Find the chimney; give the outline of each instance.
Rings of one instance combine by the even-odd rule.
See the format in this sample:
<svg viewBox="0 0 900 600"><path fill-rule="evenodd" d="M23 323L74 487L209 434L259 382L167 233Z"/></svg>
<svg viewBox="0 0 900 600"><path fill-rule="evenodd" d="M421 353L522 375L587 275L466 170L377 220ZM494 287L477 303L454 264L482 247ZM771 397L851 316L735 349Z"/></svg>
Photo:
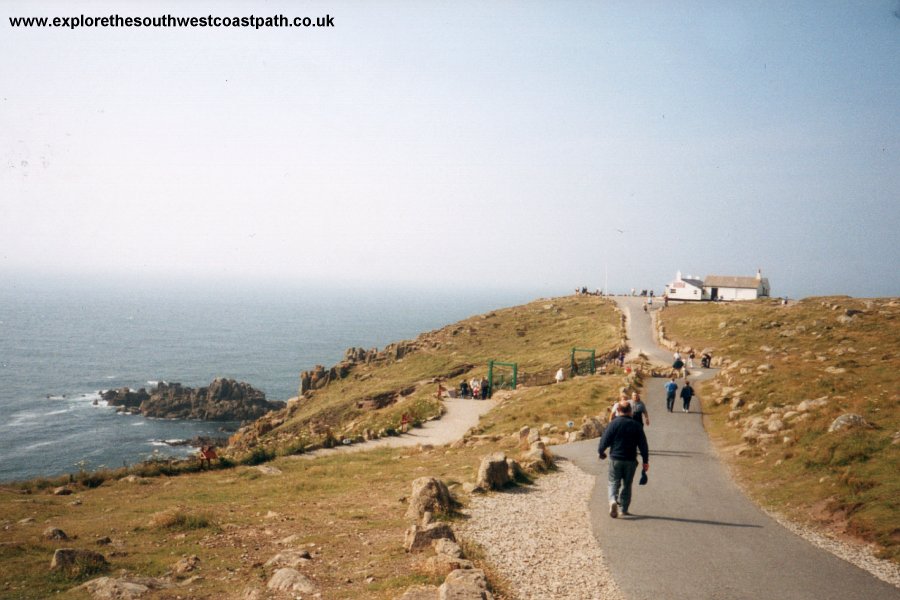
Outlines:
<svg viewBox="0 0 900 600"><path fill-rule="evenodd" d="M758 281L762 279L761 273L761 269L758 268L756 275L756 278Z"/></svg>

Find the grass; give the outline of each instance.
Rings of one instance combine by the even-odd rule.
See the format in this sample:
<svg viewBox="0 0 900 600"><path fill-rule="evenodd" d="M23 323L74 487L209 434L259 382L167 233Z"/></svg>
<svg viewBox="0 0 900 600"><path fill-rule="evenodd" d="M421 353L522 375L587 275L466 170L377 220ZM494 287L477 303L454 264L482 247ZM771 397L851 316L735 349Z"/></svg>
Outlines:
<svg viewBox="0 0 900 600"><path fill-rule="evenodd" d="M900 337L900 303L895 299L862 300L845 297L809 298L787 307L766 300L747 303L670 306L661 313L667 337L685 346L712 350L714 356L726 357L739 364L723 371L700 390L708 428L748 490L759 502L803 522L812 522L836 532L877 543L880 556L900 563L900 376L900 357L897 353L897 341ZM745 402L740 419L756 416L766 417L766 411L795 406L804 400L824 398L827 403L804 420L792 420L784 434L792 440L763 447L743 445L741 420L728 418L733 405L720 399L730 397L740 392ZM873 427L828 433L829 424L842 413L859 413Z"/></svg>
<svg viewBox="0 0 900 600"><path fill-rule="evenodd" d="M200 556L200 580L183 587L154 591L153 598L214 599L239 596L247 586L263 590L274 569L263 564L284 548L308 549L314 559L300 569L316 583L324 598L395 598L413 583L441 583L423 569L425 556L407 554L401 545L407 524L404 514L412 480L424 475L443 479L464 503L460 483L474 481L481 458L495 450L518 456L516 432L524 425L539 426L546 422L563 432L566 422L601 413L622 383L621 377L597 375L545 386L527 386L510 394L478 427L487 435L461 447L387 449L309 459L295 454L312 442L308 421L297 420L295 438L273 428L271 437L285 443L253 446L226 467L200 471L195 464L153 464L140 477L126 478L126 471L106 473L99 484L92 478L68 484L77 493L58 497L50 492L58 481L44 480L0 489L0 599L24 599L54 596L86 600L88 594L75 588L83 579L47 574L52 551L61 545L98 550L110 559L110 571L160 578L184 555ZM606 353L618 344L618 316L610 305L595 298L568 298L543 301L467 320L475 332L460 324L431 333L469 340L466 344L455 342L408 356L399 363L371 367L343 381L310 398L301 413L318 418L329 415L372 424L378 415L355 413L337 391L356 399L370 390L404 386L467 361L473 364L485 357L518 358L526 376L566 365L570 347L588 345ZM510 598L503 581L472 549L477 566L486 568L497 598ZM41 532L50 525L63 529L72 540L64 543L43 540ZM508 355L519 341L514 322L530 341L516 356ZM267 474L252 466L259 458L281 471L280 475ZM349 431L346 421L330 421L333 432ZM496 330L511 332L515 339L508 344ZM113 544L98 547L96 539L108 536Z"/></svg>

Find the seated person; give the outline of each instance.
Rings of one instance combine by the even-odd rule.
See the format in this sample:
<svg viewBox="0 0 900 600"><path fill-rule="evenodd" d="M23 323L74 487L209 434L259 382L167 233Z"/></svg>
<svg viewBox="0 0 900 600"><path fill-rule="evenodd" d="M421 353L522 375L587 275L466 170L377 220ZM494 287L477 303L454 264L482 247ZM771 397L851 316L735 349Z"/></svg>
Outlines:
<svg viewBox="0 0 900 600"><path fill-rule="evenodd" d="M207 467L211 467L211 461L218 458L216 451L214 446L208 445L201 446L199 453L200 465L201 469L206 463Z"/></svg>

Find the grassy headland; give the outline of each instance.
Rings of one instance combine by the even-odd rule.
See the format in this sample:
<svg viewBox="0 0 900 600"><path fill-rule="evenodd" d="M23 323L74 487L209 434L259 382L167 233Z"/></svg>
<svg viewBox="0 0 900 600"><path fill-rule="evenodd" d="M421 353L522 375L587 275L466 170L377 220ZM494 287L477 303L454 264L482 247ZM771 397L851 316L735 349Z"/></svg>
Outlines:
<svg viewBox="0 0 900 600"><path fill-rule="evenodd" d="M750 494L762 504L801 522L814 523L840 535L849 535L877 543L880 556L900 562L900 358L897 343L900 338L900 302L896 299L852 299L848 297L809 298L787 306L769 300L741 303L711 303L671 306L660 313L666 337L685 348L706 349L727 360L717 378L705 384L700 391L708 429ZM828 431L837 417L847 413L859 415L865 422L839 431Z"/></svg>
<svg viewBox="0 0 900 600"><path fill-rule="evenodd" d="M243 439L242 452L282 455L259 468L247 465L196 473L194 467L168 471L181 475L144 477L150 471L135 471L128 477L75 475L71 495L54 495L44 481L0 487L0 598L45 598L63 591L67 598L89 598L88 593L74 587L97 573L50 573L50 558L57 547L98 550L111 562L105 574L171 578L179 586L152 592L152 598L240 598L248 587L262 591L276 567L265 563L284 549L309 550L312 560L298 568L314 581L323 598L394 598L410 584L441 581L425 567L423 556L403 551L404 514L412 480L425 475L441 478L465 501L458 483L474 480L481 456L499 450L516 456L519 428L547 423L563 431L566 423L601 413L616 396L623 379L617 375L585 377L550 386L553 371L568 364L570 347L592 347L610 353L620 342L620 317L611 304L594 297L571 297L540 301L472 318L418 337L404 357L355 366L346 377L318 390L282 413ZM437 379L465 364L470 366L447 385L476 373L482 375L488 358L518 361L525 383L483 419L469 443L436 448L390 449L309 459L288 455L305 445L321 441L324 427L340 437L399 424L400 414L413 411L421 419L439 414L440 404L433 396ZM358 403L376 393L414 388L380 409L360 409ZM174 564L191 555L200 559L198 569L171 575ZM44 530L51 526L64 530L69 541L46 540Z"/></svg>

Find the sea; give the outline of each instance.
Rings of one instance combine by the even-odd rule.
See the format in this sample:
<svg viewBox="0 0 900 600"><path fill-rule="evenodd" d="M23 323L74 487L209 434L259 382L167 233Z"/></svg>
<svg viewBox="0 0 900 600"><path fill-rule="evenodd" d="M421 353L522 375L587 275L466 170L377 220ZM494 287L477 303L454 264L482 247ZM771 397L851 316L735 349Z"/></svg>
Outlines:
<svg viewBox="0 0 900 600"><path fill-rule="evenodd" d="M199 436L226 437L239 423L157 419L119 413L100 399L100 391L116 388L152 388L158 381L177 382L193 387L205 386L217 377L235 378L264 391L269 400L286 400L297 395L300 372L318 364L329 366L340 361L348 347L381 348L393 341L407 339L476 314L533 300L538 295L521 291L464 289L456 290L308 286L301 288L179 285L131 287L31 284L0 286L0 483L102 468L116 468L160 456L184 456L196 450L176 443Z"/></svg>

